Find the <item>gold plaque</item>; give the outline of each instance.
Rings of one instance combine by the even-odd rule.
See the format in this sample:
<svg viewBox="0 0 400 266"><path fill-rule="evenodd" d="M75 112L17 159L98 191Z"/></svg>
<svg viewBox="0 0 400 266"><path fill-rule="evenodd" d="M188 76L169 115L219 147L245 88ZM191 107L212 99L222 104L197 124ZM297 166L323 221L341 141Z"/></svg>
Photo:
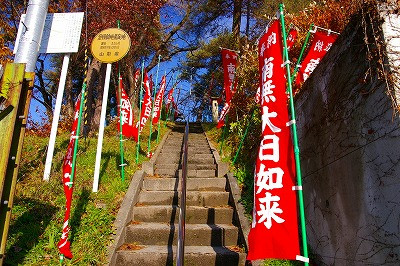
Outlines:
<svg viewBox="0 0 400 266"><path fill-rule="evenodd" d="M121 29L115 28L110 28L102 31L96 35L91 44L91 51L93 56L100 61L104 63L111 63L116 62L123 58L128 52L130 48L131 43L129 35L125 31Z"/></svg>

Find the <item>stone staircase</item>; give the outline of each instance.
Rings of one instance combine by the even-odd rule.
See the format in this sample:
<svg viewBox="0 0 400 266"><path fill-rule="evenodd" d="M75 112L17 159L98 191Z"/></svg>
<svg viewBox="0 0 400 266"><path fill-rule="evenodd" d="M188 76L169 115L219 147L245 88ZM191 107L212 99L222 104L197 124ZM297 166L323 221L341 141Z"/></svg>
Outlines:
<svg viewBox="0 0 400 266"><path fill-rule="evenodd" d="M239 248L240 240L238 227L233 225L234 209L229 204L230 195L226 188L227 181L225 177L217 177L217 166L207 140L200 124L190 124L188 150L187 208L186 213L185 250L185 265L245 265L245 253ZM184 125L178 123L168 136L155 162L154 175L148 175L144 177L142 189L138 196L137 202L132 208L131 222L127 224L122 236L124 244L117 248L113 265L175 265L177 244L179 208L178 204L180 195L179 178L181 174L181 164L184 129Z"/></svg>

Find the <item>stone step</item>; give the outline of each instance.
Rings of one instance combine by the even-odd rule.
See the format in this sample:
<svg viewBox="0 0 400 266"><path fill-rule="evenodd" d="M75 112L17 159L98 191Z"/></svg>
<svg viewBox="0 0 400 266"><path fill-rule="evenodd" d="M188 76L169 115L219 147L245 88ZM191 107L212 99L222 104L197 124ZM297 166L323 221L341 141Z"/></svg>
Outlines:
<svg viewBox="0 0 400 266"><path fill-rule="evenodd" d="M160 175L164 175L174 177L178 175L178 168L158 168L157 164L154 171L155 174Z"/></svg>
<svg viewBox="0 0 400 266"><path fill-rule="evenodd" d="M197 163L190 162L189 164L188 162L188 170L216 170L217 167L216 164L212 163L205 164Z"/></svg>
<svg viewBox="0 0 400 266"><path fill-rule="evenodd" d="M196 245L202 246L211 245L211 246L236 245L238 240L238 228L232 225L226 224L186 224L185 229L185 246ZM136 243L140 245L177 245L177 240L178 224L154 223L136 223L136 222L126 226L125 243Z"/></svg>
<svg viewBox="0 0 400 266"><path fill-rule="evenodd" d="M215 169L206 169L198 170L188 169L187 174L188 179L191 178L215 178L217 173ZM178 176L180 179L182 172L181 168L178 172Z"/></svg>
<svg viewBox="0 0 400 266"><path fill-rule="evenodd" d="M207 159L214 159L213 154L209 153L211 154L190 154L189 152L188 157L188 161L190 162L194 162L195 164L196 160Z"/></svg>
<svg viewBox="0 0 400 266"><path fill-rule="evenodd" d="M208 148L197 148L189 147L188 150L188 154L211 154L211 150L208 146Z"/></svg>
<svg viewBox="0 0 400 266"><path fill-rule="evenodd" d="M240 253L233 251L226 247L196 246L185 246L184 257L185 265L192 266L209 266L213 265L224 266L232 266L245 265L246 254L242 252ZM171 266L176 265L177 246L143 246L141 249L138 245L138 249L130 250L121 250L117 251L116 265L121 266L129 265L136 266L149 266L162 265Z"/></svg>
<svg viewBox="0 0 400 266"><path fill-rule="evenodd" d="M215 170L216 168L216 164L212 163L203 164L199 163L195 163L193 160L190 162L188 162L188 170ZM155 164L155 169L181 169L180 164L177 163L179 162L168 163L164 163L160 162Z"/></svg>
<svg viewBox="0 0 400 266"><path fill-rule="evenodd" d="M211 156L200 158L195 156L191 157L189 156L188 160L188 164L214 164L215 162L214 158L213 158L212 154L210 154Z"/></svg>
<svg viewBox="0 0 400 266"><path fill-rule="evenodd" d="M226 178L213 178L215 179L207 178L191 178L187 180L187 191L225 191L226 183ZM144 179L143 190L152 191L173 191L180 190L180 183L178 178L154 178L148 177Z"/></svg>
<svg viewBox="0 0 400 266"><path fill-rule="evenodd" d="M217 207L228 206L229 192L220 191L216 192L192 191L187 192L186 202L187 206L198 206ZM179 193L176 191L143 191L139 195L137 206L150 205L177 205L179 201Z"/></svg>
<svg viewBox="0 0 400 266"><path fill-rule="evenodd" d="M177 169L179 168L179 164L177 163L156 163L155 165L155 169L159 168L162 169Z"/></svg>
<svg viewBox="0 0 400 266"><path fill-rule="evenodd" d="M133 208L132 220L139 222L167 223L169 224L178 223L180 210L177 205L172 206L166 205L155 205L151 206L137 206ZM231 224L233 217L233 209L230 207L217 207L211 208L195 206L188 206L186 209L186 223L222 224Z"/></svg>

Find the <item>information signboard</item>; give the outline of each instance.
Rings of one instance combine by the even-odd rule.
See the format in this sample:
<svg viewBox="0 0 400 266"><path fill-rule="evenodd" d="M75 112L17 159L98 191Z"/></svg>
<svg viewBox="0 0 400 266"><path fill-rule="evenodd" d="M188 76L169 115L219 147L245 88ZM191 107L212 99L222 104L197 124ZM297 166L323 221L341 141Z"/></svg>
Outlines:
<svg viewBox="0 0 400 266"><path fill-rule="evenodd" d="M77 12L75 13L51 13L47 14L45 22L44 29L40 46L39 53L45 53L49 54L56 53L74 53L78 51L84 12ZM19 41L22 35L26 30L24 23L26 15L23 14L20 21L16 40L14 48L14 54L17 52Z"/></svg>
<svg viewBox="0 0 400 266"><path fill-rule="evenodd" d="M131 43L129 35L121 29L117 28L109 28L102 31L96 35L92 42L91 47L91 51L93 56L100 61L104 63L112 63L118 61L124 57L128 52L130 48Z"/></svg>

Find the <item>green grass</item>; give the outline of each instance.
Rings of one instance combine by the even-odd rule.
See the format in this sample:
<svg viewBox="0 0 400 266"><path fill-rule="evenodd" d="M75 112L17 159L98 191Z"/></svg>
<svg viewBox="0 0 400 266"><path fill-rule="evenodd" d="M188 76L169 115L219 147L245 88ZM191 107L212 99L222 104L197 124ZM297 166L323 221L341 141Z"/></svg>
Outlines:
<svg viewBox="0 0 400 266"><path fill-rule="evenodd" d="M73 260L65 260L63 265L101 265L107 262L107 247L114 231L113 223L132 176L146 158L149 128L145 127L141 142L142 151L139 157L139 165L135 164L136 144L133 140L124 141L125 159L126 164L125 171L125 182L121 181L119 166L120 162L119 141L115 126L107 127L103 143L99 189L98 193L92 193L93 178L97 143L97 138L80 139L78 154L70 223L72 229L69 236L71 243L71 249L74 256ZM57 245L60 238L63 221L65 204L65 198L61 180L63 159L69 140L69 133L64 133L57 136L50 182L42 181L48 139L28 134L25 138L13 209L6 250L5 264L10 265L59 265L59 257ZM156 134L152 136L152 151L156 150ZM161 126L161 138L168 128Z"/></svg>

